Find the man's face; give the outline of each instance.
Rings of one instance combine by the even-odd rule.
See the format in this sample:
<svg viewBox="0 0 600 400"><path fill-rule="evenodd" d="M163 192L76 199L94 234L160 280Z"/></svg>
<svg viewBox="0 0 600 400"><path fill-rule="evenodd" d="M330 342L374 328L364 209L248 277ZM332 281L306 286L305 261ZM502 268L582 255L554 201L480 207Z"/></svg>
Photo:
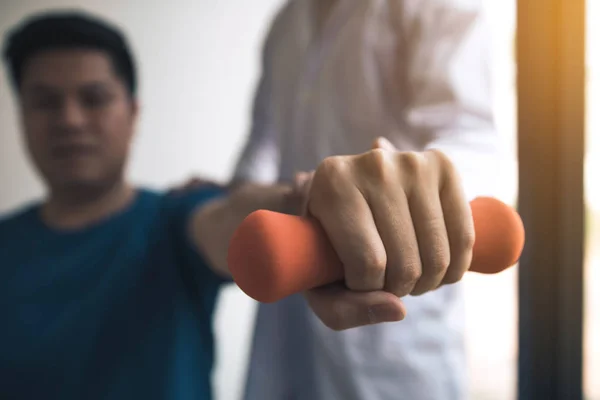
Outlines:
<svg viewBox="0 0 600 400"><path fill-rule="evenodd" d="M20 94L23 124L27 145L32 159L50 187L56 190L91 189L112 185L122 177L133 134L137 111L137 106L129 94L126 87L116 74L109 56L100 51L88 50L53 50L38 54L30 59L24 71Z"/></svg>

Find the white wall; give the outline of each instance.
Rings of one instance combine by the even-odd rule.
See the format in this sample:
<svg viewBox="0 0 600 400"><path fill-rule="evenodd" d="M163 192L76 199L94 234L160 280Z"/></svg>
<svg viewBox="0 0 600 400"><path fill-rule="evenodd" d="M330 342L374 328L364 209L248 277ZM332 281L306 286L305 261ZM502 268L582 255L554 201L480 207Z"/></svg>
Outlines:
<svg viewBox="0 0 600 400"><path fill-rule="evenodd" d="M100 0L0 0L0 35L29 12L58 7L81 7L109 18L124 27L139 61L141 80L142 117L135 149L130 167L130 176L137 182L159 188L181 181L195 173L222 180L227 179L248 128L250 102L258 72L259 51L266 27L282 0L176 0L169 5L159 0L104 1ZM222 294L216 321L216 332L219 340L217 353L216 388L219 400L235 400L239 395L245 371L248 343L254 307L252 303L234 287ZM15 107L5 74L0 74L0 214L43 193L40 183L30 167L22 149Z"/></svg>

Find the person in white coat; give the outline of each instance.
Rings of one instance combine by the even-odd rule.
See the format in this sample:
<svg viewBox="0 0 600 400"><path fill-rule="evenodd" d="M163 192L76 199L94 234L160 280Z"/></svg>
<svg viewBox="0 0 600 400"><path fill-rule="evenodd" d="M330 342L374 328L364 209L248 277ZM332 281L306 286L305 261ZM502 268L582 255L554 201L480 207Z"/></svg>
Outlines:
<svg viewBox="0 0 600 400"><path fill-rule="evenodd" d="M421 153L434 148L444 153L459 173L466 198L495 194L494 171L499 164L502 146L493 121L490 84L490 46L479 0L289 0L277 14L265 41L261 76L254 101L252 130L235 169L233 182L276 183L293 182L298 171L312 171L328 156L361 153L368 150L376 137L386 137L399 151ZM304 296L296 295L273 304L259 304L244 399L249 400L463 400L468 398L467 366L465 352L463 286L458 282L424 294L415 291L403 299L408 314L403 321L335 331L324 325L310 309Z"/></svg>

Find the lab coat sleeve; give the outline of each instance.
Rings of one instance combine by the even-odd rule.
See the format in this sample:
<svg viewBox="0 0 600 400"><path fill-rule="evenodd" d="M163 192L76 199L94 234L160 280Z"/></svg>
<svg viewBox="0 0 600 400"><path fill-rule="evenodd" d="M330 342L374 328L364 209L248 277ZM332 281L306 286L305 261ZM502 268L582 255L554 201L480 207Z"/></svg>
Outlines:
<svg viewBox="0 0 600 400"><path fill-rule="evenodd" d="M492 102L490 61L491 39L479 0L396 0L397 17L402 19L397 25L403 31L398 33L403 42L399 64L406 60L401 74L408 96L401 114L406 129L424 149L439 149L449 156L459 173L468 199L483 195L501 196L503 192L499 179L504 169L511 167L506 139L495 130Z"/></svg>
<svg viewBox="0 0 600 400"><path fill-rule="evenodd" d="M233 182L273 183L278 178L280 153L277 137L270 100L271 96L271 77L269 60L272 44L273 30L271 30L264 44L262 53L261 72L253 101L251 119L251 129L236 165L233 176Z"/></svg>

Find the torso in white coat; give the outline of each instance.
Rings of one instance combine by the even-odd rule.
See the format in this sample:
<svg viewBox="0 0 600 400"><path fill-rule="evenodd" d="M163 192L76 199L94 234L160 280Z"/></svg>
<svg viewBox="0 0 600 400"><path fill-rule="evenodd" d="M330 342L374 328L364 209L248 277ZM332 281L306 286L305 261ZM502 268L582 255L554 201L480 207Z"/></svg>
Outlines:
<svg viewBox="0 0 600 400"><path fill-rule="evenodd" d="M433 147L443 150L451 157L461 174L468 197L494 193L489 178L498 150L497 135L493 128L488 77L485 31L478 2L469 0L338 0L321 30L316 29L314 14L316 0L295 0L288 3L277 16L266 42L262 78L256 95L252 133L236 170L236 178L260 181L290 181L296 172L313 170L326 156L361 153L368 150L376 137L385 136L401 150L421 151ZM465 400L467 396L462 285L456 284L422 296L404 298L408 313L405 321L336 332L327 329L311 312L301 295L293 296L275 304L260 305L256 322L245 400Z"/></svg>

